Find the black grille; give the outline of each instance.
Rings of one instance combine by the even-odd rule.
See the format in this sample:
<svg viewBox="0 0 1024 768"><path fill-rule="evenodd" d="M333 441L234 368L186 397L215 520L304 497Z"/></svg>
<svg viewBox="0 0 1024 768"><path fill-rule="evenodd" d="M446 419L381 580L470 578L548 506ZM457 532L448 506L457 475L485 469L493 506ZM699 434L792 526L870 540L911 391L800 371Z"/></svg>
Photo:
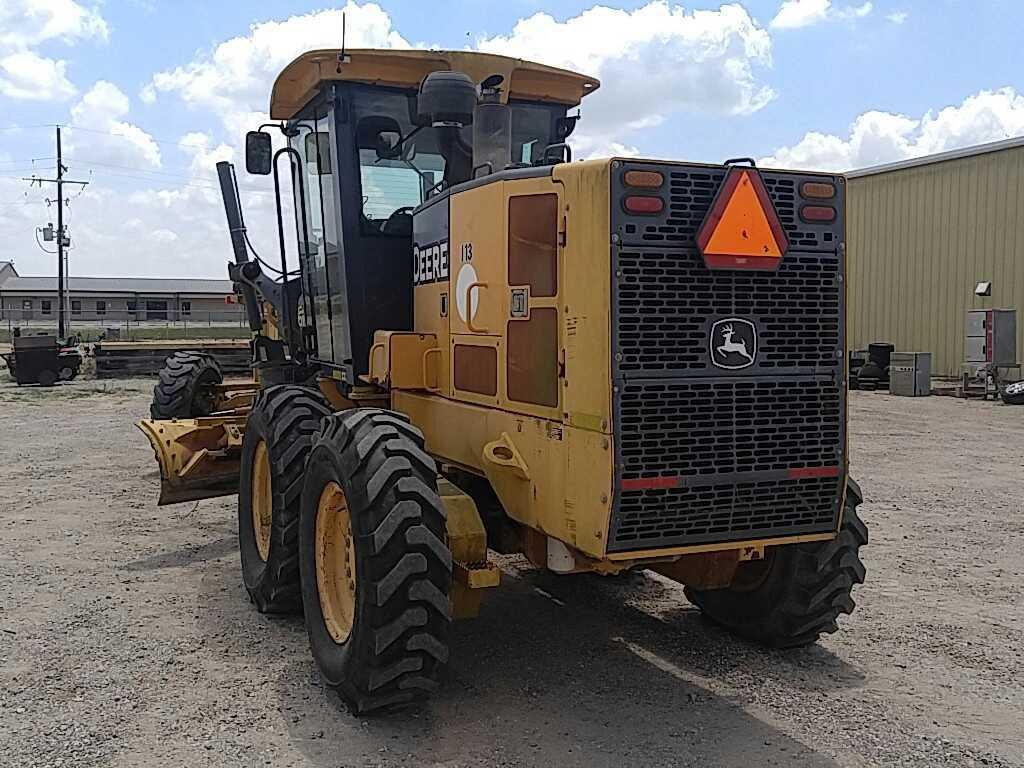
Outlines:
<svg viewBox="0 0 1024 768"><path fill-rule="evenodd" d="M841 444L841 390L834 382L802 379L768 381L736 378L730 379L651 380L621 383L618 402L619 450L622 478L681 477L684 484L689 477L789 470L798 467L834 467L839 465Z"/></svg>
<svg viewBox="0 0 1024 768"><path fill-rule="evenodd" d="M788 252L776 272L710 271L696 250L622 248L616 251L617 369L621 374L650 376L710 371L709 348L710 324L720 317L741 316L755 323L758 333L757 364L747 372L793 372L797 369L833 368L842 362L840 328L842 288L840 280L841 261L836 254Z"/></svg>
<svg viewBox="0 0 1024 768"><path fill-rule="evenodd" d="M768 171L761 174L790 243L776 271L708 270L696 248L695 238L725 174L725 168L625 162L613 173L612 210L614 401L617 477L608 545L613 552L834 531L845 466L844 306L843 181L837 177ZM757 350L753 364L733 371L712 366L712 330L732 318L754 325ZM655 216L627 215L620 199L630 193L622 184L622 173L631 168L661 171L667 180L659 192L667 200L665 211ZM814 202L800 197L804 181L832 181L837 187L835 223L809 225L798 218L802 206Z"/></svg>
<svg viewBox="0 0 1024 768"><path fill-rule="evenodd" d="M802 480L778 479L626 492L620 499L610 542L612 550L631 550L656 547L830 531L837 525L837 478L811 478Z"/></svg>
<svg viewBox="0 0 1024 768"><path fill-rule="evenodd" d="M725 174L725 169L698 167L687 169L670 166L656 166L637 164L634 168L648 170L656 167L667 177L667 208L660 216L627 216L618 205L613 205L613 228L623 243L696 247L697 231L711 206L716 192ZM816 176L765 171L761 174L792 249L833 250L837 247L842 226L842 203L836 201L838 217L836 222L825 224L810 224L799 220L799 209L804 202L817 203L821 201L805 201L799 194L800 185L805 181L822 181L822 176ZM613 192L616 196L626 194L621 187ZM623 172L634 166L623 166Z"/></svg>

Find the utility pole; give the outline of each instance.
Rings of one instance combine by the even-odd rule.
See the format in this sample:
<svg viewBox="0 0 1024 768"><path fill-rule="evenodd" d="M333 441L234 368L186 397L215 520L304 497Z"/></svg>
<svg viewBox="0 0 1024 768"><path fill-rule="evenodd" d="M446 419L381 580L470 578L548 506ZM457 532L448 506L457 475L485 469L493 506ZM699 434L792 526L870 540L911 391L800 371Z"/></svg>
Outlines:
<svg viewBox="0 0 1024 768"><path fill-rule="evenodd" d="M54 183L57 187L57 201L58 209L56 238L57 242L58 268L58 337L63 340L66 334L65 299L65 260L64 256L65 240L63 221L63 207L64 203L63 188L64 184L73 184L84 187L90 182L65 180L62 175L67 170L62 161L61 127L58 123L56 127L56 150L57 166L55 179L26 178L25 181L38 182L41 188L43 183Z"/></svg>
<svg viewBox="0 0 1024 768"><path fill-rule="evenodd" d="M58 265L58 339L63 340L65 336L64 264L64 238L63 215L63 171L61 133L60 125L56 125L56 155L57 161L56 176L58 213L57 214L57 243Z"/></svg>

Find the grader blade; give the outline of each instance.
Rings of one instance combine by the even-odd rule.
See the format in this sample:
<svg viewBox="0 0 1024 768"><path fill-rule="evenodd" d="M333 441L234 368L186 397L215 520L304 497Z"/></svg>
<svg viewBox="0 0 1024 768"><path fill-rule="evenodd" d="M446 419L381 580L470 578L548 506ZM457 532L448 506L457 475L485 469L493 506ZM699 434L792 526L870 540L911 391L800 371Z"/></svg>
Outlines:
<svg viewBox="0 0 1024 768"><path fill-rule="evenodd" d="M137 425L150 441L160 468L161 486L158 506L234 494L238 489L241 447L245 428L246 415L166 420L140 420Z"/></svg>

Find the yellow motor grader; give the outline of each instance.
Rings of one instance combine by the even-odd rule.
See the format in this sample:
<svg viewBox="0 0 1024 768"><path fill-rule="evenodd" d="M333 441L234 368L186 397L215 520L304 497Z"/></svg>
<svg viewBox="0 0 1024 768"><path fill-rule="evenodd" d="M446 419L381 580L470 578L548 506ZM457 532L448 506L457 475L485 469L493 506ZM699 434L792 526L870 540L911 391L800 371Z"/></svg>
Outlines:
<svg viewBox="0 0 1024 768"><path fill-rule="evenodd" d="M141 422L162 467L161 504L237 493L243 583L259 611L303 610L312 652L325 681L359 713L404 705L436 689L449 653L450 622L477 613L482 592L500 582L488 552L521 553L537 567L564 574L650 569L685 585L688 598L714 622L767 647L811 644L854 607L850 589L865 578L858 552L869 536L855 509L862 497L847 472L845 183L842 176L761 169L747 158L716 164L625 158L573 162L567 141L579 117L568 113L600 84L580 74L493 54L435 51L317 50L287 65L273 86L269 124L246 135L247 172L274 176L281 262L262 261L249 244L232 165L217 165L235 258L228 267L252 326L253 382L226 384L212 360L190 352L169 360L155 391L151 420ZM287 174L295 220L284 226L280 168Z"/></svg>

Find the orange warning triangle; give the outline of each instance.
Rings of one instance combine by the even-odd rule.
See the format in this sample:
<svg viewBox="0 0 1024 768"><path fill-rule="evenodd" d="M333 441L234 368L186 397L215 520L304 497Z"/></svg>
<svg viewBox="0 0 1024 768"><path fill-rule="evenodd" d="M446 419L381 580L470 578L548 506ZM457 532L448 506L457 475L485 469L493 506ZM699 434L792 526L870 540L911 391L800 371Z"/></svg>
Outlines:
<svg viewBox="0 0 1024 768"><path fill-rule="evenodd" d="M761 177L755 169L731 168L698 234L698 245L709 267L774 269L788 247L788 243Z"/></svg>

